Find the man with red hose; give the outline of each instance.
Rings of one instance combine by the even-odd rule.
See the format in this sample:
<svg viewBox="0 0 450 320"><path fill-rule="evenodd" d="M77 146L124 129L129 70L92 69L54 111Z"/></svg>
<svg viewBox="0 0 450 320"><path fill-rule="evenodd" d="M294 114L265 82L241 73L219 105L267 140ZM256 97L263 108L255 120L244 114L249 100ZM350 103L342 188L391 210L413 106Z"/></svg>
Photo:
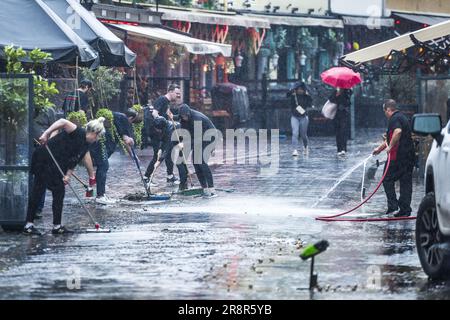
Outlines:
<svg viewBox="0 0 450 320"><path fill-rule="evenodd" d="M411 215L412 181L412 173L415 161L415 157L414 146L411 134L411 127L409 121L405 115L397 110L397 106L395 101L391 99L385 102L383 106L384 112L388 120L388 128L386 134L386 141L372 151L375 156L384 150L391 155L391 160L389 168L385 178L383 184L387 198L387 203L388 207L386 214L394 213L398 208L400 210L393 215L396 217L406 217ZM398 201L395 190L395 182L400 181L400 196Z"/></svg>

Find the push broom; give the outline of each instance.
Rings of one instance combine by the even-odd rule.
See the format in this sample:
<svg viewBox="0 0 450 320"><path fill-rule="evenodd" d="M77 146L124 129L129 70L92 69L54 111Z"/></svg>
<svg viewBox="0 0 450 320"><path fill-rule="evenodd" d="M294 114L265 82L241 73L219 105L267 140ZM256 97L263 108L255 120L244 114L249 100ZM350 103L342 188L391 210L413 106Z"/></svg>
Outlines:
<svg viewBox="0 0 450 320"><path fill-rule="evenodd" d="M133 147L131 147L132 155L140 175L142 183L143 183L147 196L148 200L169 200L171 196L167 195L152 195L149 191L149 189L148 189L143 176L139 163L139 161L136 155Z"/></svg>

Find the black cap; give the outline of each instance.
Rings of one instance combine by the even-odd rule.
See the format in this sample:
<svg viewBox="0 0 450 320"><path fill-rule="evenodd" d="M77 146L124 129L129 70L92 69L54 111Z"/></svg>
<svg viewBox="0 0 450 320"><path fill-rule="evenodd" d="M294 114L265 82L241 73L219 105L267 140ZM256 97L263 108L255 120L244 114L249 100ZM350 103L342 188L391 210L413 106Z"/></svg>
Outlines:
<svg viewBox="0 0 450 320"><path fill-rule="evenodd" d="M93 87L93 85L92 81L91 81L87 79L83 79L80 83L80 86L91 88Z"/></svg>
<svg viewBox="0 0 450 320"><path fill-rule="evenodd" d="M300 88L304 90L305 92L306 90L306 84L303 82L297 82L294 87L295 91L296 90Z"/></svg>

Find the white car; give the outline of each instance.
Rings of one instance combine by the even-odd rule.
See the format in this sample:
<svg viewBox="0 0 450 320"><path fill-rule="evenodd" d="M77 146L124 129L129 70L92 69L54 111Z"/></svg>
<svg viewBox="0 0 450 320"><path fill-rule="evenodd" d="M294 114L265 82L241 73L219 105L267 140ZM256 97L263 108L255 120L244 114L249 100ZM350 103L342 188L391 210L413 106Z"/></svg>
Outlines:
<svg viewBox="0 0 450 320"><path fill-rule="evenodd" d="M425 165L425 196L422 200L417 214L416 229L416 244L419 257L422 266L425 272L430 278L437 279L446 279L450 278L450 122L442 129L440 115L436 114L418 114L413 117L413 131L419 135L426 135L430 134L434 139L433 144Z"/></svg>

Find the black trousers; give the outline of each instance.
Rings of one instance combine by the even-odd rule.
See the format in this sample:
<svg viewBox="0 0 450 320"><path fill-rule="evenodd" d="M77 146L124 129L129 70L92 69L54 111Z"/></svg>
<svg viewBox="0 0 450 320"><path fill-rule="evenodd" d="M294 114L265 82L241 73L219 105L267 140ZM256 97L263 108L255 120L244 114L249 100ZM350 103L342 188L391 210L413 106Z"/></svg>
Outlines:
<svg viewBox="0 0 450 320"><path fill-rule="evenodd" d="M349 124L350 126L349 115L345 112L338 112L334 120L335 129L336 135L336 139L337 151L339 152L343 151L347 152L347 142L349 134Z"/></svg>
<svg viewBox="0 0 450 320"><path fill-rule="evenodd" d="M408 213L412 212L411 206L412 190L412 179L413 163L406 162L391 161L387 174L383 182L384 189L387 197L387 201L388 209L397 210L395 209L399 208L401 212ZM400 196L398 200L395 189L395 184L396 180L400 182Z"/></svg>
<svg viewBox="0 0 450 320"><path fill-rule="evenodd" d="M187 181L188 174L188 170L187 165L183 162L177 165L176 164L180 179L180 184L182 185L186 185ZM149 179L151 175L154 170L154 167L157 160L158 147L153 146L154 155L151 161L146 170L145 175ZM165 161L167 169L167 174L169 175L173 174L173 170L174 164L172 160L171 153L172 155L172 150L169 150L167 157L166 155Z"/></svg>
<svg viewBox="0 0 450 320"><path fill-rule="evenodd" d="M194 151L192 155L196 175L203 189L204 188L213 188L214 186L213 178L212 173L207 163L211 155L204 156L206 157L201 156L202 162L198 164L195 163L195 158ZM202 151L202 155L204 154L203 150L204 152L205 145L203 145Z"/></svg>
<svg viewBox="0 0 450 320"><path fill-rule="evenodd" d="M149 178L154 170L155 163L157 162L158 158L157 154L159 150L159 146L153 145L153 157L146 170L145 175L148 179ZM173 173L174 164L172 160L170 155L170 151L168 155L165 159L165 160L167 175L172 175Z"/></svg>
<svg viewBox="0 0 450 320"><path fill-rule="evenodd" d="M65 187L63 182L62 177L54 175L49 175L47 170L43 170L45 171L35 174L32 188L31 193L29 197L27 213L27 222L33 222L36 213L42 196L48 188L52 192L53 200L52 206L53 216L53 224L57 225L61 223L62 218L63 202L65 195Z"/></svg>

